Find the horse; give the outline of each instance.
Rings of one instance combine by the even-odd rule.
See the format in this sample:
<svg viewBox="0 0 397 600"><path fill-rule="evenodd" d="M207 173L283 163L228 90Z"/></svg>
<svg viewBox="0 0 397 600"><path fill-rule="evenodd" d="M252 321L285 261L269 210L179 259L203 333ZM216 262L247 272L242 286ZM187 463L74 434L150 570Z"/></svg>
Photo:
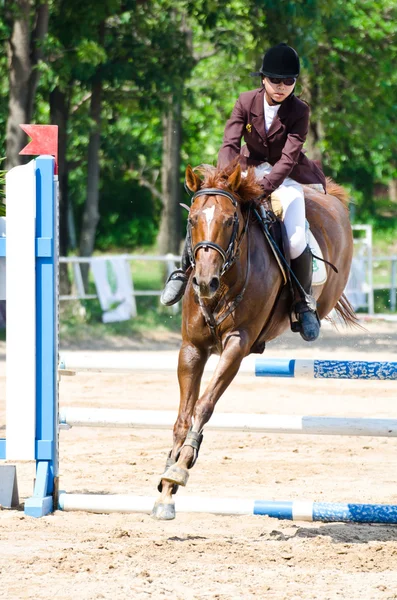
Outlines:
<svg viewBox="0 0 397 600"><path fill-rule="evenodd" d="M280 336L290 326L291 293L253 209L258 208L262 192L252 167L243 177L239 164L232 169L221 169L205 165L194 170L189 165L186 170L186 186L193 194L188 219L188 232L192 268L182 305L182 339L178 363L178 378L180 390L180 401L178 414L173 430L173 445L166 462L166 467L159 484L160 495L153 508L152 517L164 520L176 518L173 496L179 486L185 486L191 469L196 462L205 424L209 421L218 401L238 372L242 359L253 352L262 352L266 343ZM338 268L334 271L327 265L327 279L323 285L314 288L319 318L324 319L334 308L347 326L357 325L357 317L343 293L349 275L353 251L353 237L349 220L347 192L340 186L328 178L326 194L304 186L307 218L311 229L320 246L325 260ZM210 355L219 354L219 360L212 377L204 392L199 398L200 385L205 365Z"/></svg>

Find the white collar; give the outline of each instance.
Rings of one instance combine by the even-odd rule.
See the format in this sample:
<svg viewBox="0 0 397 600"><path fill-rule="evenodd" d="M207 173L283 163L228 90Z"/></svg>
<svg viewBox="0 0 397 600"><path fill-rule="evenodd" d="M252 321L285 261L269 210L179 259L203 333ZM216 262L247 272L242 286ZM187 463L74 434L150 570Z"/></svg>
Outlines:
<svg viewBox="0 0 397 600"><path fill-rule="evenodd" d="M274 113L278 112L278 111L281 106L281 104L271 105L268 104L265 93L264 95L264 103L265 111L268 112L274 112Z"/></svg>

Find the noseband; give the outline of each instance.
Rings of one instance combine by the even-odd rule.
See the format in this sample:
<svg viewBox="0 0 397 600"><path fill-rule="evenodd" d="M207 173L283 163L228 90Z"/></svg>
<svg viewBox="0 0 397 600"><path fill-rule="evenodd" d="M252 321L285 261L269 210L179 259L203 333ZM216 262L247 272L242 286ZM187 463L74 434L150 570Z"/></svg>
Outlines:
<svg viewBox="0 0 397 600"><path fill-rule="evenodd" d="M188 221L188 240L189 256L192 267L195 268L195 258L197 251L201 248L210 248L215 250L222 256L223 264L220 275L222 276L231 266L234 262L236 258L236 254L234 250L239 227L239 221L237 211L235 211L233 219L233 227L230 240L226 251L219 245L214 242L206 240L199 242L192 248L191 245L192 240L191 233L191 225ZM192 205L196 197L212 195L224 196L230 200L235 208L237 207L237 201L231 193L223 189L211 188L205 188L195 192L192 198Z"/></svg>

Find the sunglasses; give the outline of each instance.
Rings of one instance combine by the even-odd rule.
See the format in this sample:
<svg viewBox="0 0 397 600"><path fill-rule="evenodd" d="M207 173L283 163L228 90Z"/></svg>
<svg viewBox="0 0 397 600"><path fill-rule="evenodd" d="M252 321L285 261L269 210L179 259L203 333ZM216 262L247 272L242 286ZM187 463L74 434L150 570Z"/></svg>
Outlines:
<svg viewBox="0 0 397 600"><path fill-rule="evenodd" d="M291 86L295 84L296 80L296 78L292 77L282 78L268 77L268 78L272 84L278 84L282 83L287 86Z"/></svg>

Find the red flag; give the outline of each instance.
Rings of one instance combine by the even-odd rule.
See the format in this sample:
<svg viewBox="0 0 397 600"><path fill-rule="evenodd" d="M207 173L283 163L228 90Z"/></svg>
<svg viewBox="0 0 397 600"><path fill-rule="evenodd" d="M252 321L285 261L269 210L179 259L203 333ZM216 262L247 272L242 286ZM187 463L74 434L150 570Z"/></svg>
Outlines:
<svg viewBox="0 0 397 600"><path fill-rule="evenodd" d="M58 126L54 125L44 125L22 124L20 126L31 139L31 141L20 151L19 155L51 155L55 157L55 173L57 173L58 167Z"/></svg>

